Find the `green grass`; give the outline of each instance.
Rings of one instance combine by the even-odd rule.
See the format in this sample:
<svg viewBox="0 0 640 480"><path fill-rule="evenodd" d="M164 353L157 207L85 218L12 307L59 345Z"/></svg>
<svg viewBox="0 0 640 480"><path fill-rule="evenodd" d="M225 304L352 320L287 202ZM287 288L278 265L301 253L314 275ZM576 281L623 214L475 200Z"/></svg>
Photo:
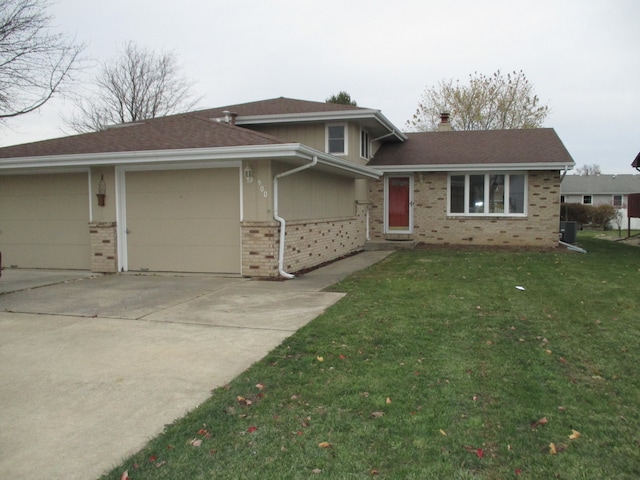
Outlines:
<svg viewBox="0 0 640 480"><path fill-rule="evenodd" d="M118 479L126 468L132 480L145 479L331 478L448 479L634 479L640 477L640 330L639 321L640 249L580 235L578 243L589 253L430 249L398 253L332 287L349 295L285 342L184 418L169 426L143 450L103 478ZM581 433L578 439L569 439L573 429ZM557 455L550 454L549 443L556 445ZM330 442L331 448L319 448L321 442ZM193 439L201 440L200 446L191 445Z"/></svg>

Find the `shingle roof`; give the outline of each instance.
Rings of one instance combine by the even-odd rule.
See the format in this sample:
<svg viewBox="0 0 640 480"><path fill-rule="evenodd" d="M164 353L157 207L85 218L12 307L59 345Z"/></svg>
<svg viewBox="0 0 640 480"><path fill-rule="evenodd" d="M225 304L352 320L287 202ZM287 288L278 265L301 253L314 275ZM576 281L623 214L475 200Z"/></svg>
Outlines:
<svg viewBox="0 0 640 480"><path fill-rule="evenodd" d="M275 137L223 123L219 123L194 114L182 114L157 118L136 123L125 124L97 132L71 136L8 147L0 148L0 158L16 158L25 157L120 152L162 150L253 145L266 145L284 143Z"/></svg>
<svg viewBox="0 0 640 480"><path fill-rule="evenodd" d="M123 124L97 132L71 136L7 147L0 148L0 158L19 158L23 157L160 150L276 144L284 142L278 138L236 126L215 121L224 116L223 111L229 111L244 116L295 114L352 110L363 110L358 107L292 99L281 97L272 99L214 108L156 118L134 123Z"/></svg>
<svg viewBox="0 0 640 480"><path fill-rule="evenodd" d="M455 131L407 133L408 140L401 144L384 144L367 166L384 166L389 165L400 166L471 165L494 164L544 164L553 163L572 166L574 162L564 145L553 129L549 128L535 129L492 130L478 131Z"/></svg>
<svg viewBox="0 0 640 480"><path fill-rule="evenodd" d="M340 104L333 104L322 102L317 102L280 97L271 99L233 105L218 107L192 113L210 118L221 117L225 110L243 116L274 115L313 113L352 110L367 110L360 107Z"/></svg>
<svg viewBox="0 0 640 480"><path fill-rule="evenodd" d="M634 168L640 168L640 153L638 153L638 154L632 163L631 167L632 166Z"/></svg>
<svg viewBox="0 0 640 480"><path fill-rule="evenodd" d="M566 194L619 194L640 193L640 175L625 174L621 175L604 175L590 175L586 176L576 175L566 175L561 184L561 193Z"/></svg>

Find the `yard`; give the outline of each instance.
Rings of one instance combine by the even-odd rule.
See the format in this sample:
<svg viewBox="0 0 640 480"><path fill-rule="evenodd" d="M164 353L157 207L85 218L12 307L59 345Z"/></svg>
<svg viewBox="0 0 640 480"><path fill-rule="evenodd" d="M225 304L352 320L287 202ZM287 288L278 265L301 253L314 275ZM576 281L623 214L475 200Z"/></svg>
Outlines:
<svg viewBox="0 0 640 480"><path fill-rule="evenodd" d="M215 391L206 403L168 427L143 450L104 477L119 480L126 469L129 479L326 478L461 479L557 478L570 479L631 479L640 478L640 289L640 252L639 248L580 235L577 243L589 253L433 248L399 253L333 287L349 295L226 386Z"/></svg>

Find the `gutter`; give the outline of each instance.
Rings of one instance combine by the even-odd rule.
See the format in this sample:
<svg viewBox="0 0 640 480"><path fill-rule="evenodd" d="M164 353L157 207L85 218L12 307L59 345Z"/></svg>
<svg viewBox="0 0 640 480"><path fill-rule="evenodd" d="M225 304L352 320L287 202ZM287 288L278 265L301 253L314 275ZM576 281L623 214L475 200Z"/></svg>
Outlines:
<svg viewBox="0 0 640 480"><path fill-rule="evenodd" d="M284 271L284 253L285 245L286 223L285 219L279 216L278 211L278 181L282 178L313 167L317 164L318 160L317 156L313 156L312 161L309 163L285 172L275 175L273 179L273 218L280 223L280 236L278 262L278 271L281 276L287 279L295 278L293 275Z"/></svg>

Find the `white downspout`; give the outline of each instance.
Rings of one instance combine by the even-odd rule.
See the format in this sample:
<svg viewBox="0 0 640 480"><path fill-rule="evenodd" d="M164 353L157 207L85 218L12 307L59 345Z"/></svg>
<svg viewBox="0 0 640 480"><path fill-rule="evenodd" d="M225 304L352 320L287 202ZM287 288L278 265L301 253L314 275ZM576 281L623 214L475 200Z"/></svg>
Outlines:
<svg viewBox="0 0 640 480"><path fill-rule="evenodd" d="M294 278L294 275L291 274L284 271L284 255L285 243L286 223L285 219L279 216L278 211L278 180L286 176L311 168L316 165L318 160L317 156L313 156L311 163L303 165L288 171L275 175L273 179L273 218L280 223L280 236L278 262L278 271L281 276L288 279Z"/></svg>

